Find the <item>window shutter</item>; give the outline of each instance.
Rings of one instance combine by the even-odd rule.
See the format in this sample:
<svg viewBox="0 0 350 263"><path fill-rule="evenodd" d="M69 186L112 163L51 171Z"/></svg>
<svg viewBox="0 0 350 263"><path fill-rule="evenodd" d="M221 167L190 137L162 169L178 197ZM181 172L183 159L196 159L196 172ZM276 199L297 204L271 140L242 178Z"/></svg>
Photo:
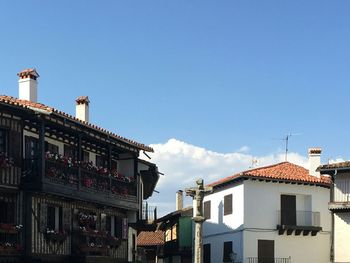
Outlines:
<svg viewBox="0 0 350 263"><path fill-rule="evenodd" d="M8 148L9 152L9 156L13 159L15 167L16 166L20 166L21 164L21 133L16 131L10 131L9 134L9 144Z"/></svg>
<svg viewBox="0 0 350 263"><path fill-rule="evenodd" d="M228 194L230 195L226 195L224 198L224 215L227 215L232 214L232 194Z"/></svg>
<svg viewBox="0 0 350 263"><path fill-rule="evenodd" d="M204 203L204 215L205 219L210 219L211 217L211 201L207 201L205 202Z"/></svg>
<svg viewBox="0 0 350 263"><path fill-rule="evenodd" d="M40 232L44 233L45 231L46 233L47 225L47 213L48 207L46 203L40 203L40 209L39 226Z"/></svg>
<svg viewBox="0 0 350 263"><path fill-rule="evenodd" d="M115 218L115 236L119 238L122 238L122 218L116 217Z"/></svg>
<svg viewBox="0 0 350 263"><path fill-rule="evenodd" d="M107 229L107 218L106 214L101 214L101 229L102 231L106 231Z"/></svg>
<svg viewBox="0 0 350 263"><path fill-rule="evenodd" d="M122 239L128 239L128 220L127 218L123 218L122 221Z"/></svg>
<svg viewBox="0 0 350 263"><path fill-rule="evenodd" d="M63 207L62 210L63 216L62 214L63 229L61 230L70 231L71 229L71 209L68 207Z"/></svg>

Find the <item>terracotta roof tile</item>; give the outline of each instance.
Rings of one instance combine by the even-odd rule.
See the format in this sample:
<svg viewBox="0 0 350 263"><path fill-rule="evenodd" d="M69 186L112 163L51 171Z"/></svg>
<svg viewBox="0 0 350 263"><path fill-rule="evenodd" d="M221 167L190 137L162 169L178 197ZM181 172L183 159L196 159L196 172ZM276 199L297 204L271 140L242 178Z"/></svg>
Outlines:
<svg viewBox="0 0 350 263"><path fill-rule="evenodd" d="M145 151L153 152L153 148L137 142L118 135L104 129L95 125L79 119L71 115L56 109L48 106L41 103L37 103L25 100L18 99L12 96L0 95L0 102L7 104L30 109L36 109L45 111L49 113L54 113L63 117L80 123L88 127L107 134L119 140Z"/></svg>
<svg viewBox="0 0 350 263"><path fill-rule="evenodd" d="M160 245L164 244L164 232L160 230L158 230L154 232L152 231L144 231L140 232L137 238L137 245L140 246L151 246Z"/></svg>
<svg viewBox="0 0 350 263"><path fill-rule="evenodd" d="M240 178L251 178L274 179L276 180L287 181L305 183L309 183L319 185L329 186L331 182L329 176L321 176L320 178L310 175L308 170L298 165L287 162L283 162L272 165L249 170L236 174L227 177L213 183L209 184L209 186L218 186L223 184L234 180Z"/></svg>

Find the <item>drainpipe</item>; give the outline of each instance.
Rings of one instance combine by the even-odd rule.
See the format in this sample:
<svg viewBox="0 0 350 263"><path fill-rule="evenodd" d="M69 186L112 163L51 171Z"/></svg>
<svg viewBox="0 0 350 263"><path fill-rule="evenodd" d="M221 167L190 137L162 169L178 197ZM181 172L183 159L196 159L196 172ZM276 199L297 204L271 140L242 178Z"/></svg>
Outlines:
<svg viewBox="0 0 350 263"><path fill-rule="evenodd" d="M331 213L331 245L330 258L331 262L335 263L334 262L334 248L335 238L334 231L335 227L334 212L333 210ZM332 180L330 192L330 202L333 202L334 200L334 178L337 174L337 169L336 169L333 176L332 175Z"/></svg>

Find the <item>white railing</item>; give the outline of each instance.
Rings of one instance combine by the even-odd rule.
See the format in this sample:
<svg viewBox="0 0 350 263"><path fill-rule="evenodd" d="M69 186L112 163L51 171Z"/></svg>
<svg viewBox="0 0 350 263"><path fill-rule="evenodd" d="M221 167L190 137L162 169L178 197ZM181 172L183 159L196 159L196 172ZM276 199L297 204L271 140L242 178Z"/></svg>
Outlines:
<svg viewBox="0 0 350 263"><path fill-rule="evenodd" d="M296 217L295 219L287 218L282 219L281 216L281 211L277 211L278 219L278 224L281 225L288 225L303 226L308 226L319 227L320 225L320 212L306 211L296 211Z"/></svg>

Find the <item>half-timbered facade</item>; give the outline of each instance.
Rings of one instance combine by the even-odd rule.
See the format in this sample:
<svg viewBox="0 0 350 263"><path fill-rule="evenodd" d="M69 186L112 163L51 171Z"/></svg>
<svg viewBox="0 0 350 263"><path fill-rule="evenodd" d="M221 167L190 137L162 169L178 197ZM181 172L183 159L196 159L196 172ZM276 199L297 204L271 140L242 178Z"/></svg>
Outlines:
<svg viewBox="0 0 350 263"><path fill-rule="evenodd" d="M158 180L158 172L156 164L139 160L139 151L152 152L152 148L117 135L89 123L88 116L89 99L81 96L77 100L77 118L36 102L36 90L38 74L34 69L19 72L20 99L0 95L0 262L40 260L42 262L61 262L69 260L73 262L130 262L135 258L136 244L136 231L128 225L138 221L142 207L142 201L151 195Z"/></svg>

